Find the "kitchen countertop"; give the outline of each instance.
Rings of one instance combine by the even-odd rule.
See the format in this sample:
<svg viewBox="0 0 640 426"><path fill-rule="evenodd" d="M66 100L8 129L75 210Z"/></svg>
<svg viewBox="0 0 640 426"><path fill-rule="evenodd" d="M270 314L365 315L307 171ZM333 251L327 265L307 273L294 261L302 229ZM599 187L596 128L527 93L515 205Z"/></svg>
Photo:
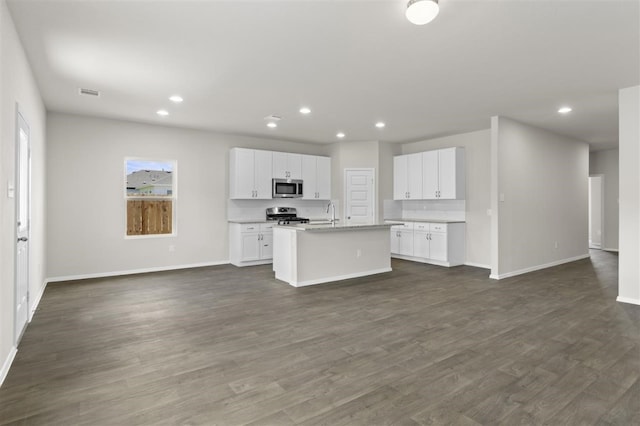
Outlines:
<svg viewBox="0 0 640 426"><path fill-rule="evenodd" d="M270 220L268 221L265 219L235 219L231 220L228 220L228 223L236 223L240 224L255 223L270 223L277 224L277 221ZM331 219L323 218L309 218L310 222L329 222L330 220ZM336 220L339 221L339 219Z"/></svg>
<svg viewBox="0 0 640 426"><path fill-rule="evenodd" d="M307 224L285 225L275 225L274 228L280 228L298 231L325 232L347 231L376 229L385 228L389 228L394 224L390 223L358 224L344 224L337 223L333 224Z"/></svg>
<svg viewBox="0 0 640 426"><path fill-rule="evenodd" d="M400 219L396 218L391 218L389 219L385 219L386 222L404 223L405 222L438 223L467 223L463 220L458 220L436 219L430 219L404 218Z"/></svg>

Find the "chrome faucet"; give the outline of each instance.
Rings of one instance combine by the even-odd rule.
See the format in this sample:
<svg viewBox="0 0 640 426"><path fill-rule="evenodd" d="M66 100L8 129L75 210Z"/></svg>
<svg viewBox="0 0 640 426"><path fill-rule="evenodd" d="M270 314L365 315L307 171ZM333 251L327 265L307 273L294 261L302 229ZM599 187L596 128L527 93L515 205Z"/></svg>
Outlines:
<svg viewBox="0 0 640 426"><path fill-rule="evenodd" d="M327 214L331 208L331 222L332 224L336 222L335 207L334 203L330 201L327 207Z"/></svg>

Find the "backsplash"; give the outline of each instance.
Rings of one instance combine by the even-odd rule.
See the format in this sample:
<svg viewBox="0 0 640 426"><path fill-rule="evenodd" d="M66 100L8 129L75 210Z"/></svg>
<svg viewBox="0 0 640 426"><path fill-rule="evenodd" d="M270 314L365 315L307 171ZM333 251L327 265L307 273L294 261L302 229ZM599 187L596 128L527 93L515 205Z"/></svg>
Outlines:
<svg viewBox="0 0 640 426"><path fill-rule="evenodd" d="M458 220L462 221L466 220L466 216L465 212L466 206L465 200L411 200L405 201L385 200L383 204L384 211L382 216L386 219L398 218L407 219L426 219L449 220Z"/></svg>
<svg viewBox="0 0 640 426"><path fill-rule="evenodd" d="M296 207L298 216L313 219L324 219L330 217L330 213L327 213L327 208L329 201L290 199L274 199L270 200L228 200L227 209L227 220L255 220L260 221L265 220L265 210L269 207ZM339 200L332 200L336 208L336 217L341 218L341 208Z"/></svg>

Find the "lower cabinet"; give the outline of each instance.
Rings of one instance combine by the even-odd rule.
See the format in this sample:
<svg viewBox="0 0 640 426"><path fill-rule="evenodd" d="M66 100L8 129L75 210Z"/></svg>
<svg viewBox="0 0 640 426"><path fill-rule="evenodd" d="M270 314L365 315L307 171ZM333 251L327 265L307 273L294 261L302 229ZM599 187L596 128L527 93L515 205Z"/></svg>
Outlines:
<svg viewBox="0 0 640 426"><path fill-rule="evenodd" d="M273 253L273 223L230 223L229 232L230 263L236 266L249 266L263 264L272 263Z"/></svg>
<svg viewBox="0 0 640 426"><path fill-rule="evenodd" d="M407 222L401 225L396 225L391 228L391 253L393 257L445 266L454 266L463 264L465 259L465 223L438 223L416 222Z"/></svg>

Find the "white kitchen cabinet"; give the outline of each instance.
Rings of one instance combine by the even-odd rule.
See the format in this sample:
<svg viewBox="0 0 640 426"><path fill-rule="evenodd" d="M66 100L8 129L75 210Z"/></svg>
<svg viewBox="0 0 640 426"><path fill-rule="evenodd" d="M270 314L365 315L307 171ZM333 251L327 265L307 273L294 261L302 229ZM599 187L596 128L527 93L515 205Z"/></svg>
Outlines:
<svg viewBox="0 0 640 426"><path fill-rule="evenodd" d="M394 225L391 229L391 251L392 257L444 266L452 266L464 264L465 258L465 224L457 222L452 223L406 222L401 225Z"/></svg>
<svg viewBox="0 0 640 426"><path fill-rule="evenodd" d="M391 242L390 250L392 254L396 254L408 256L413 256L414 249L413 232L413 223L406 223L392 226L390 230Z"/></svg>
<svg viewBox="0 0 640 426"><path fill-rule="evenodd" d="M328 157L308 155L302 155L302 163L303 199L308 200L329 200L331 197L331 159Z"/></svg>
<svg viewBox="0 0 640 426"><path fill-rule="evenodd" d="M230 186L229 191L231 199L272 199L271 181L272 175L272 153L268 151L239 148L232 148L230 152L229 171L229 182Z"/></svg>
<svg viewBox="0 0 640 426"><path fill-rule="evenodd" d="M402 155L394 157L394 200L421 199L423 191L422 188L423 183L422 172L422 153Z"/></svg>
<svg viewBox="0 0 640 426"><path fill-rule="evenodd" d="M272 152L272 159L273 163L272 174L272 178L293 179L302 179L302 155L298 154L282 152Z"/></svg>
<svg viewBox="0 0 640 426"><path fill-rule="evenodd" d="M422 198L431 200L436 199L465 199L465 171L464 148L453 147L444 149L422 152Z"/></svg>
<svg viewBox="0 0 640 426"><path fill-rule="evenodd" d="M230 262L236 266L248 266L261 264L272 263L273 253L273 223L231 223L229 231Z"/></svg>

